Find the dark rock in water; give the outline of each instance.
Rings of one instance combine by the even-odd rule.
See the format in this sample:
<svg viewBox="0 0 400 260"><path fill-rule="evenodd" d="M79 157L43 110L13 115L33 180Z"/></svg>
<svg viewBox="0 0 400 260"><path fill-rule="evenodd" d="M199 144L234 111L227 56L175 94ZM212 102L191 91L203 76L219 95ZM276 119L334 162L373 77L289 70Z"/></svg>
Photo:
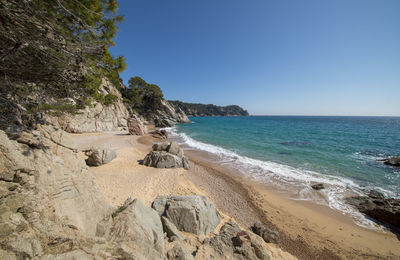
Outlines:
<svg viewBox="0 0 400 260"><path fill-rule="evenodd" d="M315 184L311 185L311 186L314 190L318 190L325 189L325 187L323 183L319 183Z"/></svg>
<svg viewBox="0 0 400 260"><path fill-rule="evenodd" d="M85 151L85 153L88 157L86 160L86 164L89 166L99 166L108 163L115 158L116 158L116 154L115 151L106 149L91 149L87 151Z"/></svg>
<svg viewBox="0 0 400 260"><path fill-rule="evenodd" d="M270 230L265 228L261 223L257 222L251 227L251 228L254 233L259 236L263 238L265 242L270 243L279 243L280 239L280 236L278 232L276 231Z"/></svg>
<svg viewBox="0 0 400 260"><path fill-rule="evenodd" d="M400 157L391 157L393 158L389 158L384 160L384 164L392 166L400 166Z"/></svg>
<svg viewBox="0 0 400 260"><path fill-rule="evenodd" d="M390 198L385 198L385 196L379 192L375 191L371 191L367 196L358 196L354 197L346 198L346 202L351 205L355 207L361 212L370 217L384 224L400 228L400 199Z"/></svg>

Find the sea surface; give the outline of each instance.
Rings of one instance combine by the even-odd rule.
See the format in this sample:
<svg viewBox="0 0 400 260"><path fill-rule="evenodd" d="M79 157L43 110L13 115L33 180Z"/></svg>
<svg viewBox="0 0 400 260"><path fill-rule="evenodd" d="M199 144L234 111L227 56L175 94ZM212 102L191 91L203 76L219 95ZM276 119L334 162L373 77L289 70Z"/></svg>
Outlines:
<svg viewBox="0 0 400 260"><path fill-rule="evenodd" d="M400 117L330 117L308 116L252 116L250 117L194 117L189 119L194 123L180 124L169 130L173 137L188 149L202 150L212 154L216 162L236 170L257 181L277 187L291 198L298 200L310 200L320 204L325 204L346 214L351 214L359 225L372 227L375 225L343 201L343 197L363 193L371 189L376 189L391 197L400 197L400 168L387 166L377 160L394 156L400 156ZM314 183L324 183L327 188L316 193L310 186Z"/></svg>

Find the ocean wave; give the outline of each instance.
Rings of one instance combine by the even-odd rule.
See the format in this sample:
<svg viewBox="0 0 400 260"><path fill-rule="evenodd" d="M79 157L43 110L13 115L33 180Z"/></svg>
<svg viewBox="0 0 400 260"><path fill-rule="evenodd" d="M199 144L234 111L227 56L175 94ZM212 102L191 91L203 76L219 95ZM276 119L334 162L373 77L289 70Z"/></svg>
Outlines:
<svg viewBox="0 0 400 260"><path fill-rule="evenodd" d="M295 168L291 166L268 161L263 161L240 155L237 153L221 147L201 142L194 139L183 133L178 133L176 127L163 128L168 131L172 137L182 144L188 145L187 149L199 150L209 152L215 156L216 162L239 171L244 175L252 178L256 181L263 183L275 185L292 195L291 198L297 200L306 200L329 206L330 208L338 210L344 214L352 216L356 223L361 226L373 229L382 229L372 221L366 218L360 212L343 201L346 194L363 195L363 189L352 180L336 176L327 175L312 171ZM322 190L317 194L311 187L311 183L324 183L326 188ZM388 196L389 191L379 188L378 189ZM292 194L295 189L297 194Z"/></svg>

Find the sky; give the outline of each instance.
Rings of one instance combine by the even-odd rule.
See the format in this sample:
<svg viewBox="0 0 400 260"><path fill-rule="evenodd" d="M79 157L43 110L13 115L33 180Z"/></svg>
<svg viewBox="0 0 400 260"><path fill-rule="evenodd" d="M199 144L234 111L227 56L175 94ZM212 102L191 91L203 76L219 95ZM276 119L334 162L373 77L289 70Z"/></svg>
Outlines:
<svg viewBox="0 0 400 260"><path fill-rule="evenodd" d="M400 0L180 0L119 0L119 13L125 16L125 20L121 25L111 52L115 56L121 55L126 58L128 67L121 75L126 85L130 77L139 76L148 82L159 85L166 100L180 100L186 102L222 105L238 104L254 115L321 115L400 116Z"/></svg>

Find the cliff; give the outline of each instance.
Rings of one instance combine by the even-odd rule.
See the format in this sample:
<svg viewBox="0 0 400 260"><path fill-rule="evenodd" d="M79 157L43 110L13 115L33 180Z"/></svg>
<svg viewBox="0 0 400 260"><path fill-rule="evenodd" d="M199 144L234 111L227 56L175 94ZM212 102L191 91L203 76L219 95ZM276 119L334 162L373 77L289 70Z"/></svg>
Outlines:
<svg viewBox="0 0 400 260"><path fill-rule="evenodd" d="M223 106L218 106L211 104L188 103L183 102L179 101L168 101L176 107L180 108L185 113L189 116L195 116L193 117L200 116L249 116L248 112L239 106L235 105Z"/></svg>

